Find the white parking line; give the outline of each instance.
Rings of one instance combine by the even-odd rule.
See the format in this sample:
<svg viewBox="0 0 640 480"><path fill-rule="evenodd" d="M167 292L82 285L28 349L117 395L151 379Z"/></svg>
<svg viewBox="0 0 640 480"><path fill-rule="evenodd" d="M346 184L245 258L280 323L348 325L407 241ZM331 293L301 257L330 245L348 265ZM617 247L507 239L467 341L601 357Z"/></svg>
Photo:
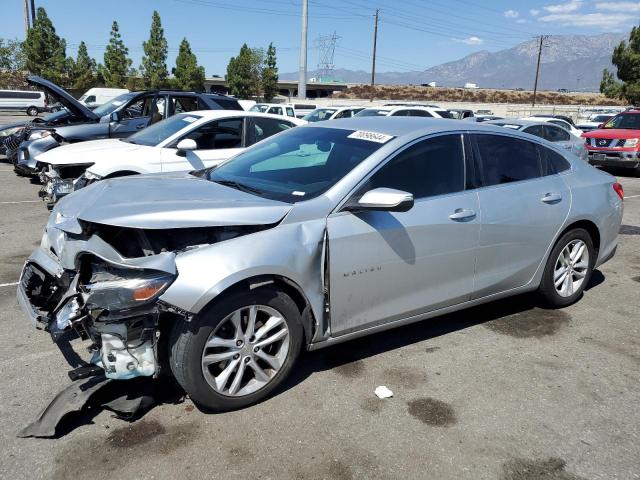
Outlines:
<svg viewBox="0 0 640 480"><path fill-rule="evenodd" d="M0 287L14 286L18 285L19 282L12 282L10 283L6 283L0 284Z"/></svg>
<svg viewBox="0 0 640 480"><path fill-rule="evenodd" d="M640 194L638 195L625 196L624 199L635 198L640 197Z"/></svg>
<svg viewBox="0 0 640 480"><path fill-rule="evenodd" d="M0 202L0 205L5 204L13 204L32 203L40 203L43 201L41 200L27 200L23 201L4 201Z"/></svg>

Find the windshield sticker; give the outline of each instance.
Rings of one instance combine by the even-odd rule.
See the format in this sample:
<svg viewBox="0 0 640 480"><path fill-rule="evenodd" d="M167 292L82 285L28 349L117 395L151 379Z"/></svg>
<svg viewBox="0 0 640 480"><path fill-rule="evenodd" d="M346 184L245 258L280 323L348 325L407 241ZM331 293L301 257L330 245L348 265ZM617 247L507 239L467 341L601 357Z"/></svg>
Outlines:
<svg viewBox="0 0 640 480"><path fill-rule="evenodd" d="M197 120L197 118L196 117L188 116L189 117L185 117L182 119L186 122L191 123Z"/></svg>
<svg viewBox="0 0 640 480"><path fill-rule="evenodd" d="M304 196L305 194L305 192L298 191L294 191L293 190L292 195L297 196Z"/></svg>
<svg viewBox="0 0 640 480"><path fill-rule="evenodd" d="M394 136L375 132L365 131L355 131L346 138L352 138L357 139L366 140L378 143L385 143L394 138Z"/></svg>

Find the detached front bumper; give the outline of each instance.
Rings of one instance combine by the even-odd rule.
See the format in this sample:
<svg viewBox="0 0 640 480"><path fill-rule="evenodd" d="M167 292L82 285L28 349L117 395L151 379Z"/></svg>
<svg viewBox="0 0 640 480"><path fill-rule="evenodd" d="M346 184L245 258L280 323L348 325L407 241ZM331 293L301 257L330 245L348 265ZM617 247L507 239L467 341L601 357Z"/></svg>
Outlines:
<svg viewBox="0 0 640 480"><path fill-rule="evenodd" d="M595 166L625 168L632 169L636 169L640 167L640 152L636 151L622 150L614 150L600 149L596 150L590 149L588 151L589 163Z"/></svg>

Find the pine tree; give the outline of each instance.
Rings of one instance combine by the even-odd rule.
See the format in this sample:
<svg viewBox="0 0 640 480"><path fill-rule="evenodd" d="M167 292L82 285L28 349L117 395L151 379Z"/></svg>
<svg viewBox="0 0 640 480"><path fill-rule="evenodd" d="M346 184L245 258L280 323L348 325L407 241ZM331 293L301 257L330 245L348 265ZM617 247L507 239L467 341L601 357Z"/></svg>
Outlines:
<svg viewBox="0 0 640 480"><path fill-rule="evenodd" d="M264 53L262 49L250 49L245 42L241 48L238 56L230 59L227 69L227 82L231 94L244 99L259 95L260 89L260 83Z"/></svg>
<svg viewBox="0 0 640 480"><path fill-rule="evenodd" d="M179 48L179 52L176 58L176 67L171 70L175 78L173 82L176 88L189 91L200 91L204 90L204 86L205 74L204 67L198 66L196 56L191 50L189 42L184 37Z"/></svg>
<svg viewBox="0 0 640 480"><path fill-rule="evenodd" d="M621 94L621 90L622 84L614 78L614 76L608 69L604 69L600 86L600 92L604 94L608 98L619 98Z"/></svg>
<svg viewBox="0 0 640 480"><path fill-rule="evenodd" d="M630 34L628 43L623 41L615 48L612 58L612 62L617 68L617 77L623 82L620 86L620 95L632 104L640 104L640 27L634 27ZM605 79L603 74L603 83L611 88L615 91L615 81L612 75L610 79Z"/></svg>
<svg viewBox="0 0 640 480"><path fill-rule="evenodd" d="M269 102L278 94L278 72L276 56L276 50L272 43L270 43L267 49L266 58L264 62L264 68L262 72L262 88L265 101Z"/></svg>
<svg viewBox="0 0 640 480"><path fill-rule="evenodd" d="M29 31L23 46L26 61L25 62L26 69L33 74L41 76L55 83L63 83L66 71L66 42L57 35L51 21L48 17L44 8L38 7L35 22Z"/></svg>
<svg viewBox="0 0 640 480"><path fill-rule="evenodd" d="M118 88L124 87L128 69L132 62L127 56L128 50L121 38L118 24L115 20L112 25L109 42L104 53L104 66L99 69L99 74L103 77L106 86Z"/></svg>
<svg viewBox="0 0 640 480"><path fill-rule="evenodd" d="M95 85L96 81L96 61L88 55L86 44L82 40L78 48L77 57L74 63L73 73L74 80L72 85L74 89L79 90L83 92Z"/></svg>
<svg viewBox="0 0 640 480"><path fill-rule="evenodd" d="M141 67L144 80L147 88L163 88L167 83L167 79L168 75L166 63L167 53L168 47L158 12L154 10L152 17L152 21L149 40L143 43L144 54Z"/></svg>

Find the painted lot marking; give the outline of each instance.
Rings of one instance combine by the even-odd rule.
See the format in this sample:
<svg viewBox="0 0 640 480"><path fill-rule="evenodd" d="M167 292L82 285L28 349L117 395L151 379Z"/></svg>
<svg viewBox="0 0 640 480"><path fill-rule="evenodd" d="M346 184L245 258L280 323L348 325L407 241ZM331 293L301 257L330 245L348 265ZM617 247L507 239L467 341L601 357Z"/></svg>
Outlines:
<svg viewBox="0 0 640 480"><path fill-rule="evenodd" d="M19 282L11 282L9 283L4 283L0 284L0 287L14 286L18 285Z"/></svg>
<svg viewBox="0 0 640 480"><path fill-rule="evenodd" d="M26 200L22 201L1 201L0 204L13 204L32 203L40 203L43 201L41 200Z"/></svg>

